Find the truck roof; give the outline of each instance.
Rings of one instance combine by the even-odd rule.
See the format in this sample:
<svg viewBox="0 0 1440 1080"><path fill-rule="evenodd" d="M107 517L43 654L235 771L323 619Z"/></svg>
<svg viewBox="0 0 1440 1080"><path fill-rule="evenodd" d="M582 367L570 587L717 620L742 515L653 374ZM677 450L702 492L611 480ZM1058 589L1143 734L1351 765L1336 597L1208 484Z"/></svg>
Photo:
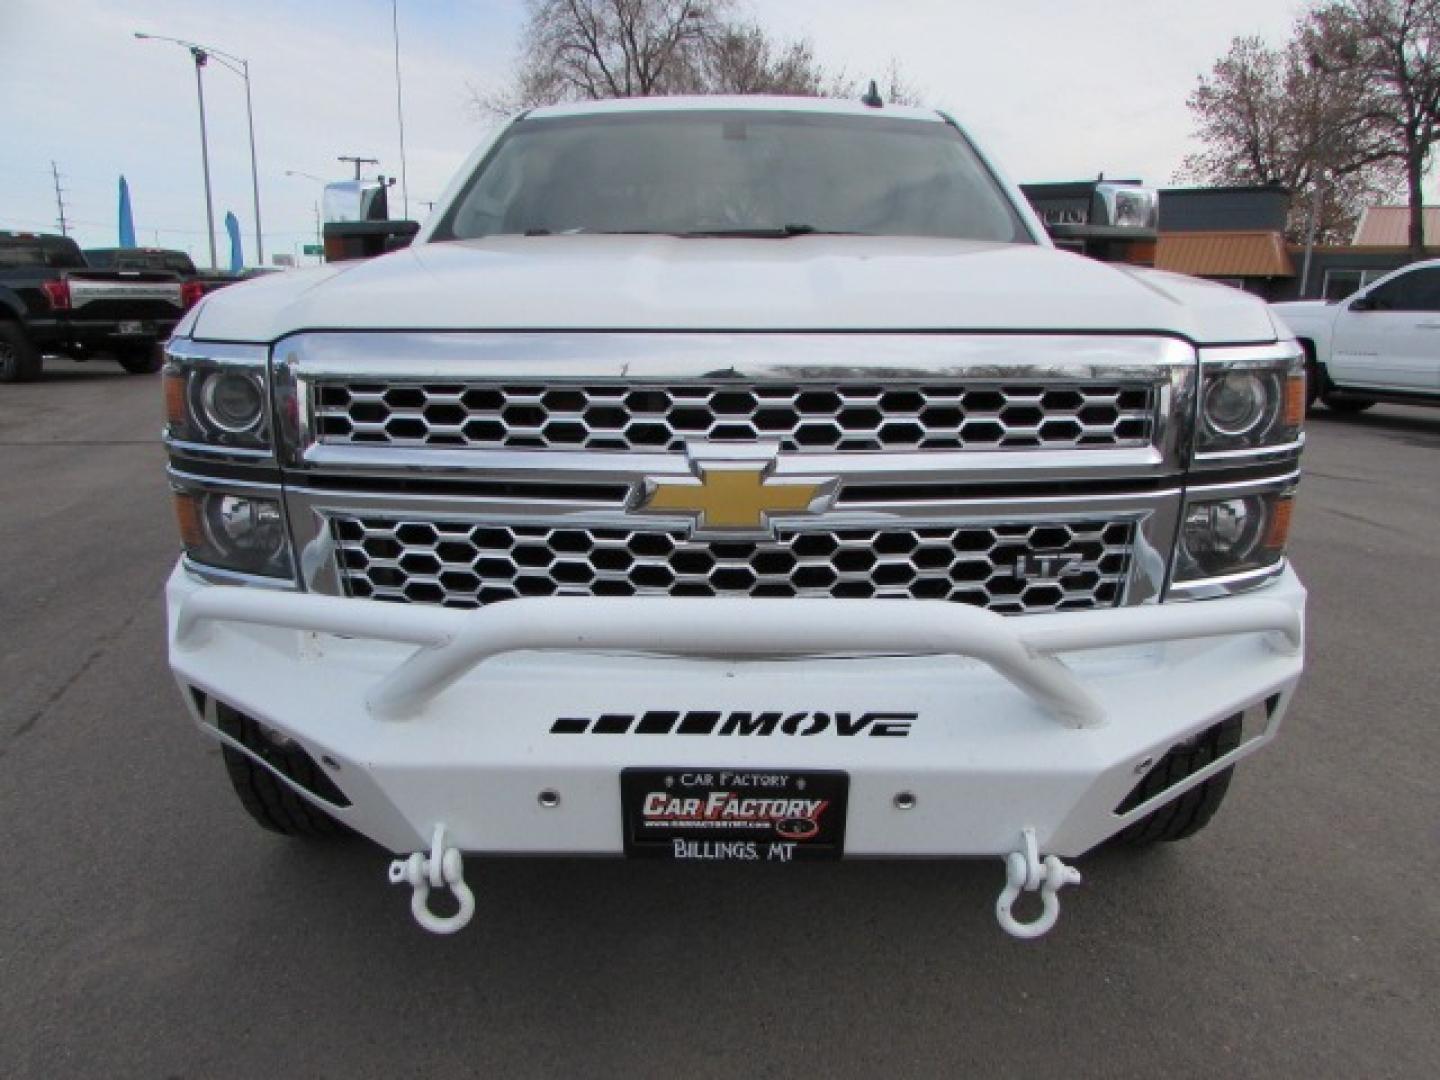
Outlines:
<svg viewBox="0 0 1440 1080"><path fill-rule="evenodd" d="M705 95L701 96L657 96L571 102L535 108L524 115L535 118L642 112L685 111L714 111L795 112L913 119L942 123L946 119L935 110L908 106L886 105L879 107L866 106L861 101L794 96L748 95Z"/></svg>

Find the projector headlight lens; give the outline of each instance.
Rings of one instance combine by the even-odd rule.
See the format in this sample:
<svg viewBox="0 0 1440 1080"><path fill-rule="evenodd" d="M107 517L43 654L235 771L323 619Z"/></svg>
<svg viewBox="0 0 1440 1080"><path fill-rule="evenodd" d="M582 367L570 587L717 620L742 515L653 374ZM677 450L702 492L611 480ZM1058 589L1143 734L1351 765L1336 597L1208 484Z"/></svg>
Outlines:
<svg viewBox="0 0 1440 1080"><path fill-rule="evenodd" d="M1242 437L1251 433L1265 420L1272 400L1265 378L1253 372L1240 371L1226 374L1211 381L1207 389L1204 405L1205 421L1214 432L1229 437Z"/></svg>
<svg viewBox="0 0 1440 1080"><path fill-rule="evenodd" d="M252 431L261 424L264 414L264 401L262 389L257 380L247 373L235 371L220 370L205 377L200 393L205 418L216 428L228 434L238 434Z"/></svg>

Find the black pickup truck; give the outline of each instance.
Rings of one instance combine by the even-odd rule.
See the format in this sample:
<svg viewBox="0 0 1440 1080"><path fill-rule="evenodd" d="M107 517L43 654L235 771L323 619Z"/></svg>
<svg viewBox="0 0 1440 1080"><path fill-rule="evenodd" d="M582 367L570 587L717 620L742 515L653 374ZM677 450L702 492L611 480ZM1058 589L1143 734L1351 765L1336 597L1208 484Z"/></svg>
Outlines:
<svg viewBox="0 0 1440 1080"><path fill-rule="evenodd" d="M160 370L159 347L185 312L204 294L204 285L169 271L90 268L76 242L63 236L0 231L0 382L23 381L39 377L45 353L65 353L84 360L98 353L110 354L127 373L146 374Z"/></svg>
<svg viewBox="0 0 1440 1080"><path fill-rule="evenodd" d="M204 270L197 268L189 254L179 249L138 248L85 248L83 254L90 268L109 270L159 270L175 273L184 281L197 281L203 286L205 295L220 288L244 280L246 275L217 270Z"/></svg>

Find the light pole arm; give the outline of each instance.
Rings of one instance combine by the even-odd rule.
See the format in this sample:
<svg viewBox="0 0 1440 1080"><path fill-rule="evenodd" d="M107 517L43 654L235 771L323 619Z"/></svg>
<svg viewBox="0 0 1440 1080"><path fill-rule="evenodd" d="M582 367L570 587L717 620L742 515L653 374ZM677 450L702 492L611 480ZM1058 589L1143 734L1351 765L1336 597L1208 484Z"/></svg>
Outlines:
<svg viewBox="0 0 1440 1080"><path fill-rule="evenodd" d="M141 32L137 32L133 35L138 39L161 41L177 44L189 49L199 49L216 58L225 66L237 74L244 76L246 72L241 69L248 66L245 59L207 45L183 39Z"/></svg>

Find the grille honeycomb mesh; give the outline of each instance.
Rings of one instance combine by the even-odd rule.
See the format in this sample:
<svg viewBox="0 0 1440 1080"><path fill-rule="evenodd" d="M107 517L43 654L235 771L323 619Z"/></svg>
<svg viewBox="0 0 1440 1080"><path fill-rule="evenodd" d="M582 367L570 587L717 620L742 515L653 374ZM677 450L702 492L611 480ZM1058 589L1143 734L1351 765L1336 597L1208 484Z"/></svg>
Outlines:
<svg viewBox="0 0 1440 1080"><path fill-rule="evenodd" d="M886 387L854 384L607 384L349 383L321 382L314 389L314 424L319 441L332 444L506 449L634 451L679 451L687 441L777 441L782 449L799 452L1121 447L1148 445L1153 435L1154 392L1150 386L1129 384L934 384Z"/></svg>
<svg viewBox="0 0 1440 1080"><path fill-rule="evenodd" d="M917 526L782 532L775 540L699 541L668 531L567 526L500 525L345 516L331 519L340 576L349 596L469 608L520 597L548 595L909 598L957 601L1004 613L1049 612L1111 606L1119 602L1130 559L1134 526L1127 522ZM1059 580L1028 580L1016 574L1017 559L1057 552L1077 557Z"/></svg>

